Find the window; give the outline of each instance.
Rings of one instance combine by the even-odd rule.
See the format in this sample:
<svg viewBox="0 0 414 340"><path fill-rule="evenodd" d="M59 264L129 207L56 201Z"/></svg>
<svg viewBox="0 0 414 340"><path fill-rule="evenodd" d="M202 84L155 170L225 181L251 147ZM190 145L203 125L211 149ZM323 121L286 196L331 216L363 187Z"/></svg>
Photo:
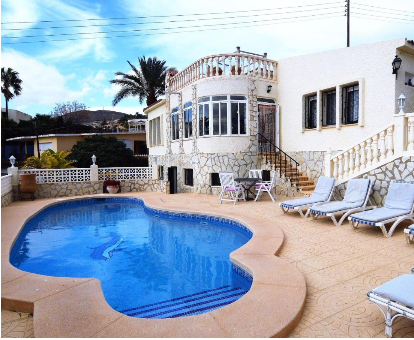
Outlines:
<svg viewBox="0 0 414 340"><path fill-rule="evenodd" d="M259 97L258 96L257 101L260 103L275 104L275 100L273 99Z"/></svg>
<svg viewBox="0 0 414 340"><path fill-rule="evenodd" d="M162 144L161 125L161 117L157 117L149 121L149 140L150 146L155 146L160 145Z"/></svg>
<svg viewBox="0 0 414 340"><path fill-rule="evenodd" d="M211 173L211 186L221 186L220 177L219 178L219 173Z"/></svg>
<svg viewBox="0 0 414 340"><path fill-rule="evenodd" d="M329 126L336 125L336 90L331 90L333 91L327 91L322 93L322 126Z"/></svg>
<svg viewBox="0 0 414 340"><path fill-rule="evenodd" d="M164 167L162 166L158 166L158 178L159 180L163 180L164 178Z"/></svg>
<svg viewBox="0 0 414 340"><path fill-rule="evenodd" d="M184 105L183 115L184 117L184 123L183 130L184 128L183 134L184 138L190 138L193 136L192 129L192 103L190 102Z"/></svg>
<svg viewBox="0 0 414 340"><path fill-rule="evenodd" d="M193 186L193 169L184 169L184 175L185 179L184 184L188 186Z"/></svg>
<svg viewBox="0 0 414 340"><path fill-rule="evenodd" d="M247 100L246 96L233 96L225 95L223 96L218 96L204 97L199 99L198 110L198 116L199 136L206 136L235 135L247 135Z"/></svg>
<svg viewBox="0 0 414 340"><path fill-rule="evenodd" d="M305 128L308 129L315 129L317 126L317 96L315 95L312 95L305 97Z"/></svg>
<svg viewBox="0 0 414 340"><path fill-rule="evenodd" d="M52 142L48 142L46 143L39 143L39 151L41 152L45 151L49 149L53 149L52 144Z"/></svg>
<svg viewBox="0 0 414 340"><path fill-rule="evenodd" d="M358 123L359 101L359 88L358 84L357 84L342 88L342 124L351 124Z"/></svg>
<svg viewBox="0 0 414 340"><path fill-rule="evenodd" d="M180 139L179 138L179 112L178 107L176 108L174 108L171 113L171 139L172 141Z"/></svg>

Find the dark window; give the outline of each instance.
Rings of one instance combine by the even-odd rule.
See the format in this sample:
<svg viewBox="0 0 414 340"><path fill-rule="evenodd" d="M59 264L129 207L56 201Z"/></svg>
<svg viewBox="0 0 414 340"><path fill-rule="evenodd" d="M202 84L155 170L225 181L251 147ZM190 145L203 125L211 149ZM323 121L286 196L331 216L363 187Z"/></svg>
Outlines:
<svg viewBox="0 0 414 340"><path fill-rule="evenodd" d="M225 101L227 100L227 96L212 96L212 101Z"/></svg>
<svg viewBox="0 0 414 340"><path fill-rule="evenodd" d="M359 88L358 84L342 88L342 124L351 124L358 123L359 101Z"/></svg>
<svg viewBox="0 0 414 340"><path fill-rule="evenodd" d="M247 100L245 96L230 96L230 100Z"/></svg>
<svg viewBox="0 0 414 340"><path fill-rule="evenodd" d="M308 129L315 129L317 126L317 96L315 95L310 95L312 96L307 96L305 99L305 128Z"/></svg>
<svg viewBox="0 0 414 340"><path fill-rule="evenodd" d="M179 138L179 113L178 108L174 108L171 112L171 139L172 141L180 139Z"/></svg>
<svg viewBox="0 0 414 340"><path fill-rule="evenodd" d="M219 173L211 173L211 186L220 186L221 184L220 180Z"/></svg>
<svg viewBox="0 0 414 340"><path fill-rule="evenodd" d="M200 98L198 101L199 103L206 102L210 101L210 97L202 97L204 98Z"/></svg>
<svg viewBox="0 0 414 340"><path fill-rule="evenodd" d="M163 180L164 178L164 170L163 166L159 166L158 169L158 176L159 180Z"/></svg>
<svg viewBox="0 0 414 340"><path fill-rule="evenodd" d="M221 135L227 135L227 102L223 103L220 103L221 121Z"/></svg>
<svg viewBox="0 0 414 340"><path fill-rule="evenodd" d="M323 92L322 97L323 102L322 115L322 125L325 126L331 126L336 124L336 90L332 90L332 91Z"/></svg>
<svg viewBox="0 0 414 340"><path fill-rule="evenodd" d="M184 169L185 175L185 185L189 186L193 186L193 169Z"/></svg>
<svg viewBox="0 0 414 340"><path fill-rule="evenodd" d="M204 135L203 122L203 105L199 105L198 108L199 125L198 129L199 133L199 136L203 136Z"/></svg>
<svg viewBox="0 0 414 340"><path fill-rule="evenodd" d="M191 138L192 136L192 110L191 103L188 103L184 105L184 112L183 110L184 116L184 123L183 127L184 131L184 138Z"/></svg>
<svg viewBox="0 0 414 340"><path fill-rule="evenodd" d="M275 104L275 100L273 99L263 98L259 97L258 96L257 101L263 103L268 103Z"/></svg>
<svg viewBox="0 0 414 340"><path fill-rule="evenodd" d="M219 109L220 105L219 103L213 103L213 135L219 135L220 133L220 113Z"/></svg>

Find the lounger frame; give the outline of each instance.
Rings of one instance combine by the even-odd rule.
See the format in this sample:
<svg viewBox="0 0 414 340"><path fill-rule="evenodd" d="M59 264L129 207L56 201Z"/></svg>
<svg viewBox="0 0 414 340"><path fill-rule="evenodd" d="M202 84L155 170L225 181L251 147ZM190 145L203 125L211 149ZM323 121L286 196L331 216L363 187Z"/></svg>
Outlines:
<svg viewBox="0 0 414 340"><path fill-rule="evenodd" d="M379 222L374 222L362 220L358 219L357 221L352 221L352 216L348 217L348 219L350 222L351 226L355 229L357 229L360 223L380 227L385 237L391 237L393 233L396 228L402 221L406 220L410 220L414 222L414 212L413 214L414 204L411 210L411 213L404 215L402 215ZM390 222L394 222L390 228L388 232L387 231L385 225L385 224L392 223Z"/></svg>
<svg viewBox="0 0 414 340"><path fill-rule="evenodd" d="M315 213L312 209L313 207L310 208L310 216L314 219L316 220L320 215L330 217L335 225L337 226L341 226L342 224L348 216L354 213L374 209L378 207L372 205L368 206L367 207L368 201L371 205L372 204L369 198L370 196L373 185L373 181L370 181L370 182L365 199L362 206L356 208L346 209L336 211L329 213L322 213L324 212ZM338 222L334 214L344 214Z"/></svg>
<svg viewBox="0 0 414 340"><path fill-rule="evenodd" d="M334 185L331 190L330 194L327 200L323 202L319 202L315 203L302 205L293 207L292 205L292 208L281 206L279 203L279 205L284 213L287 213L290 209L298 211L301 216L301 217L306 218L309 216L310 212L310 208L316 206L316 205L326 203L330 201L334 191L335 187L335 185ZM307 209L306 213L304 213L302 209Z"/></svg>
<svg viewBox="0 0 414 340"><path fill-rule="evenodd" d="M403 230L405 231L404 232L407 244L409 244L413 243L414 238L414 234L410 233L414 230L413 229L407 228Z"/></svg>
<svg viewBox="0 0 414 340"><path fill-rule="evenodd" d="M405 317L414 320L414 310L397 302L390 299L385 298L377 294L373 291L369 291L367 294L367 299L375 304L379 308L383 315L385 319L385 335L388 337L392 337L392 329L393 323L397 317ZM414 274L414 269L412 269L412 274Z"/></svg>

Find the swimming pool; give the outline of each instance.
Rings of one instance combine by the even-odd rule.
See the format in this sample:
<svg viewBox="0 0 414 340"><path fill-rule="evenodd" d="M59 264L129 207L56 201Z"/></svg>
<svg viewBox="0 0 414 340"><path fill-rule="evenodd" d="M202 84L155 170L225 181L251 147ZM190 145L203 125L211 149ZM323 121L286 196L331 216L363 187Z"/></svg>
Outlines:
<svg viewBox="0 0 414 340"><path fill-rule="evenodd" d="M247 242L252 236L250 231L240 223L225 219L208 216L173 213L146 207L140 199L118 198L100 198L76 200L57 204L42 211L26 223L13 248L10 257L10 262L19 269L38 274L63 277L95 277L100 280L106 300L116 310L130 316L145 318L169 318L203 313L226 305L238 299L248 291L252 280L251 276L230 262L228 254Z"/></svg>

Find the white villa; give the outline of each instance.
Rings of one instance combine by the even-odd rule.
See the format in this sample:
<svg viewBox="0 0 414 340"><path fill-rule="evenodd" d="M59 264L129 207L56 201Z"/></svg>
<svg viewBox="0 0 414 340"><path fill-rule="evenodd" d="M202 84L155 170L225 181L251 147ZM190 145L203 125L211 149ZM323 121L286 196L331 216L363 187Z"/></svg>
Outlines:
<svg viewBox="0 0 414 340"><path fill-rule="evenodd" d="M149 148L149 164L158 168L158 178L169 185L171 193L181 192L214 193L219 183L218 172L224 170L233 171L237 176L247 177L249 168L279 169L280 173L304 190L312 188L320 175L335 176L339 185L349 178L374 174L379 180L412 178L414 155L414 104L414 43L405 39L394 40L278 60L268 59L266 53L262 56L237 50L236 53L214 55L201 58L176 74L168 74L166 80L166 98L143 110L148 116L147 144ZM405 96L402 114L397 101L401 94ZM392 172L394 165L400 172Z"/></svg>

